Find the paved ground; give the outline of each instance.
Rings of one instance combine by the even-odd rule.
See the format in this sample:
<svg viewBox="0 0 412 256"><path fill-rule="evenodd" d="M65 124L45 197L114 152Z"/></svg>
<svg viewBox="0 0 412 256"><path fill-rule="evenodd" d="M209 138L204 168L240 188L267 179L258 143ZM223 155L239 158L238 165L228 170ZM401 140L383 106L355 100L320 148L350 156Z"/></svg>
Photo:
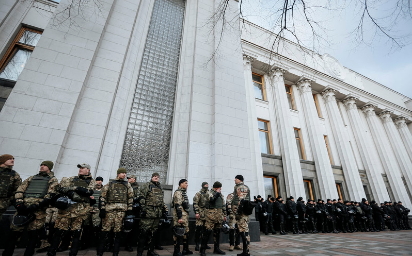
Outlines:
<svg viewBox="0 0 412 256"><path fill-rule="evenodd" d="M251 242L251 255L255 256L264 255L295 255L316 256L331 255L336 256L347 255L360 255L364 256L375 255L388 255L392 256L405 255L412 255L412 231L398 231L394 232L386 231L387 232L369 233L324 234L288 235L277 235L261 236L261 242ZM159 255L173 255L173 246L164 246L165 250L157 251ZM78 256L88 256L95 255L95 249L84 251L79 251ZM223 244L220 248L228 253L225 255L233 256L242 251L228 252L228 244ZM121 251L119 255L124 256L135 256L137 252L129 252ZM16 249L15 256L19 256L24 254L24 249ZM59 256L68 255L68 251L56 254ZM212 250L208 250L207 255L213 255ZM112 255L109 253L104 253L105 256ZM189 246L192 251L194 246ZM35 255L46 255L44 253ZM196 251L194 255L199 255Z"/></svg>

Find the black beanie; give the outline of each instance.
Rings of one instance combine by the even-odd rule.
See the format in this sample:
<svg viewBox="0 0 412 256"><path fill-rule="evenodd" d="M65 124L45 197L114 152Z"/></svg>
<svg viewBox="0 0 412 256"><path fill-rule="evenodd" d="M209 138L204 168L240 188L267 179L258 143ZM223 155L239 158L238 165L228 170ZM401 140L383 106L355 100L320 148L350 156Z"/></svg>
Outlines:
<svg viewBox="0 0 412 256"><path fill-rule="evenodd" d="M202 188L206 185L208 185L208 182L202 182L202 186L201 184Z"/></svg>
<svg viewBox="0 0 412 256"><path fill-rule="evenodd" d="M222 183L221 183L218 181L216 181L215 183L214 181L213 188L221 188L222 187Z"/></svg>
<svg viewBox="0 0 412 256"><path fill-rule="evenodd" d="M238 179L242 181L243 182L244 181L244 177L241 175L237 175L236 174L235 179Z"/></svg>
<svg viewBox="0 0 412 256"><path fill-rule="evenodd" d="M186 179L181 179L179 182L179 187L180 185L180 184L186 182L188 180Z"/></svg>

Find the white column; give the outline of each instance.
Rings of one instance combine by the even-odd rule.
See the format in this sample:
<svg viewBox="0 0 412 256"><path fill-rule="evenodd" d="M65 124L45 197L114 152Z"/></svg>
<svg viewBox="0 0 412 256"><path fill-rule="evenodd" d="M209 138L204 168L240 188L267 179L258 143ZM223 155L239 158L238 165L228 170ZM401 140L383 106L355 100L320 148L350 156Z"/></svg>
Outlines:
<svg viewBox="0 0 412 256"><path fill-rule="evenodd" d="M337 144L338 153L341 160L342 167L344 174L345 179L349 194L349 199L359 201L366 196L363 187L356 161L347 138L348 138L344 129L342 129L344 126L336 101L335 94L336 90L328 88L321 93L325 101L326 108L328 112L329 122L331 126L333 134Z"/></svg>
<svg viewBox="0 0 412 256"><path fill-rule="evenodd" d="M250 56L244 54L243 57L244 77L245 81L246 93L247 111L249 127L249 135L250 151L252 162L256 169L257 181L257 186L259 190L255 193L262 195L264 194L263 171L261 152L260 147L260 143L258 131L258 126L256 110L256 106L254 94L254 88L252 76L251 64L254 60L254 58Z"/></svg>
<svg viewBox="0 0 412 256"><path fill-rule="evenodd" d="M356 104L356 98L352 97L348 97L342 102L345 104L350 122L351 123L352 131L355 137L356 143L358 145L363 164L365 168L367 175L374 199L378 202L391 201L385 185L382 175L384 171L379 163L379 158L375 151L370 149L374 147L373 141L364 133L364 129L362 125L361 119Z"/></svg>
<svg viewBox="0 0 412 256"><path fill-rule="evenodd" d="M412 135L408 129L406 123L406 118L404 117L399 117L394 120L396 127L397 125L398 130L403 142L406 149L408 153L410 159L412 160Z"/></svg>
<svg viewBox="0 0 412 256"><path fill-rule="evenodd" d="M412 190L412 163L406 151L405 147L399 134L392 119L390 111L384 110L378 115L382 119L385 130L388 137L399 166L408 187Z"/></svg>
<svg viewBox="0 0 412 256"><path fill-rule="evenodd" d="M298 82L298 87L301 94L303 110L305 116L309 139L315 163L315 167L321 195L320 195L323 199L332 198L337 198L338 196L334 177L323 135L321 132L321 124L320 124L312 94L310 80L305 79Z"/></svg>
<svg viewBox="0 0 412 256"><path fill-rule="evenodd" d="M281 150L283 169L283 173L285 178L286 192L288 196L293 195L291 196L307 198L306 197L303 181L303 178L300 163L300 159L295 139L293 126L291 120L291 113L289 108L287 96L285 88L285 84L283 76L284 70L280 69L275 69L270 72L267 84L268 93L271 97L269 100L269 107L274 110L277 128L279 135Z"/></svg>
<svg viewBox="0 0 412 256"><path fill-rule="evenodd" d="M382 123L376 115L374 109L376 107L371 104L368 104L362 107L362 111L366 114L366 119L378 152L380 158L386 173L392 190L395 197L395 200L399 200L403 202L405 206L409 207L411 206L411 202L409 198L405 187L403 183L400 169L396 161L396 159L392 150L388 144L387 139L385 132L382 128Z"/></svg>

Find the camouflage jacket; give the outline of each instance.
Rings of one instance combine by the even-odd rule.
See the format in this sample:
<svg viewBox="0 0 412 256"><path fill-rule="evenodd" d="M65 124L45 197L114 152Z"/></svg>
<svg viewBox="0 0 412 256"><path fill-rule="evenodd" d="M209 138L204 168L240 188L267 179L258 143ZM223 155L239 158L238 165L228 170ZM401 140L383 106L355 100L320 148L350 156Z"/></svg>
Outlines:
<svg viewBox="0 0 412 256"><path fill-rule="evenodd" d="M134 198L138 198L139 190L139 186L137 182L133 182L135 183L130 183L131 186L133 190Z"/></svg>
<svg viewBox="0 0 412 256"><path fill-rule="evenodd" d="M250 190L248 186L247 186L242 182L240 183L235 185L233 195L234 193L234 196L231 203L233 207L234 206L239 206L240 202L242 199L246 200L250 200Z"/></svg>
<svg viewBox="0 0 412 256"><path fill-rule="evenodd" d="M176 214L179 220L180 219L182 218L182 212L184 211L188 213L189 211L189 201L186 193L186 189L179 187L174 193L172 202L173 204L174 214Z"/></svg>
<svg viewBox="0 0 412 256"><path fill-rule="evenodd" d="M221 205L219 208L222 210L222 213L225 217L226 215L226 207L224 198L223 194L220 193L220 195L216 200L216 196L217 192L213 189L212 189L208 191L208 199L209 197L208 207L206 208L211 209L219 209L214 207L219 207L217 206L215 205L217 200L218 200L220 196L221 203Z"/></svg>
<svg viewBox="0 0 412 256"><path fill-rule="evenodd" d="M21 185L22 181L19 174L15 171L11 169L7 168L0 167L0 188L1 192L0 201L0 210L4 210L8 208L11 204L14 198L15 194L15 193L20 185ZM9 181L8 179L7 181L6 177L10 177Z"/></svg>
<svg viewBox="0 0 412 256"><path fill-rule="evenodd" d="M126 181L125 180L116 178L116 180L111 180L108 184L104 185L101 193L100 202L100 209L104 209L107 211L113 211L118 210L123 211L132 210L133 200L134 197L133 190L132 186ZM111 196L115 193L115 186L116 184L120 184L125 187L126 193L126 195L118 194L123 197L116 200L123 202L117 202L111 203L110 200ZM120 191L121 194L124 191Z"/></svg>
<svg viewBox="0 0 412 256"><path fill-rule="evenodd" d="M138 193L138 200L139 202L142 206L144 208L147 206L162 208L162 211L167 212L168 212L168 208L164 202L164 193L162 188L159 182L155 182L149 181L141 186Z"/></svg>
<svg viewBox="0 0 412 256"><path fill-rule="evenodd" d="M86 175L82 176L78 175L80 176L75 176L67 178L68 177L63 177L59 185L59 193L65 194L69 191L73 191L76 189L75 182L76 179L85 180L88 184L87 188L91 194L93 194L93 191L96 184L94 179L92 179L90 175ZM90 197L86 196L76 195L81 198L83 202L79 202L71 205L65 210L59 210L58 215L66 217L74 217L81 216L87 214L90 210Z"/></svg>
<svg viewBox="0 0 412 256"><path fill-rule="evenodd" d="M195 214L201 214L202 211L204 211L207 203L208 197L208 192L207 188L205 189L202 188L201 190L197 192L193 198L193 208L195 212Z"/></svg>
<svg viewBox="0 0 412 256"><path fill-rule="evenodd" d="M32 204L37 204L43 200L45 198L51 199L57 192L57 191L59 184L58 179L55 177L53 171L48 174L39 172L39 174L32 176L31 176L25 180L23 182L18 188L15 195L16 203L19 203L24 202L25 205L28 206ZM46 195L42 198L28 197L30 196L25 195L25 193L30 184L32 180L32 179L37 176L47 176L50 178L48 182L48 187Z"/></svg>
<svg viewBox="0 0 412 256"><path fill-rule="evenodd" d="M236 213L236 209L234 209L238 206L233 206L232 208L232 201L234 197L234 195L235 194L231 193L227 196L226 201L226 206L227 214L229 215L234 213L235 211Z"/></svg>

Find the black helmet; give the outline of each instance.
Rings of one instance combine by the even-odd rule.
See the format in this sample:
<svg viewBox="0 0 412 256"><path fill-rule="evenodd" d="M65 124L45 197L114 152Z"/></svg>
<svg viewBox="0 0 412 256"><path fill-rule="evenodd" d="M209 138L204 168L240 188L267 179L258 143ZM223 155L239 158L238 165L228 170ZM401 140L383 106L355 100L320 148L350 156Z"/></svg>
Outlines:
<svg viewBox="0 0 412 256"><path fill-rule="evenodd" d="M59 197L56 201L54 205L57 209L64 210L68 208L69 206L69 198L66 196L63 196Z"/></svg>
<svg viewBox="0 0 412 256"><path fill-rule="evenodd" d="M28 225L32 220L33 222L35 215L30 213L31 214L26 215L22 215L18 214L13 217L12 224L16 226L17 227L22 227Z"/></svg>
<svg viewBox="0 0 412 256"><path fill-rule="evenodd" d="M185 227L181 226L174 226L173 229L173 233L178 237L183 237L185 233Z"/></svg>
<svg viewBox="0 0 412 256"><path fill-rule="evenodd" d="M230 229L230 228L227 222L225 220L222 224L221 230L224 234L228 234Z"/></svg>
<svg viewBox="0 0 412 256"><path fill-rule="evenodd" d="M160 219L159 221L158 228L161 229L166 229L170 227L171 225L171 220L167 219Z"/></svg>
<svg viewBox="0 0 412 256"><path fill-rule="evenodd" d="M123 223L123 231L125 232L129 232L131 231L133 227L134 219L135 216L133 215L128 215L124 218Z"/></svg>

